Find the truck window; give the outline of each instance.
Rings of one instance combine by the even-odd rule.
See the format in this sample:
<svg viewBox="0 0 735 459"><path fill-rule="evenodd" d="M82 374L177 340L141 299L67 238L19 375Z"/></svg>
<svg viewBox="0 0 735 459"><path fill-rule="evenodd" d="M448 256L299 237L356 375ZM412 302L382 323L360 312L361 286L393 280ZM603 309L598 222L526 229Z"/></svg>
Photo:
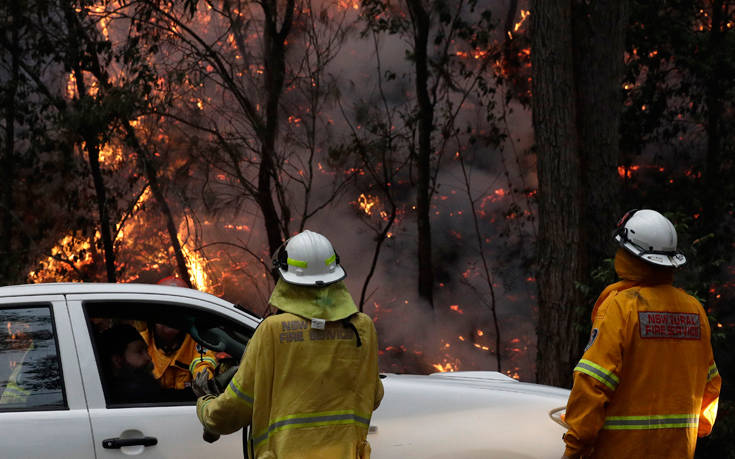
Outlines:
<svg viewBox="0 0 735 459"><path fill-rule="evenodd" d="M227 317L206 311L175 304L147 302L119 302L84 302L84 308L90 332L93 337L97 361L106 401L108 407L153 406L164 404L194 404L196 398L190 387L193 375L203 371L216 378L238 364L253 330Z"/></svg>
<svg viewBox="0 0 735 459"><path fill-rule="evenodd" d="M67 408L63 387L60 362L52 313L50 305L24 306L22 307L5 307L0 310L0 382L0 411L41 411Z"/></svg>

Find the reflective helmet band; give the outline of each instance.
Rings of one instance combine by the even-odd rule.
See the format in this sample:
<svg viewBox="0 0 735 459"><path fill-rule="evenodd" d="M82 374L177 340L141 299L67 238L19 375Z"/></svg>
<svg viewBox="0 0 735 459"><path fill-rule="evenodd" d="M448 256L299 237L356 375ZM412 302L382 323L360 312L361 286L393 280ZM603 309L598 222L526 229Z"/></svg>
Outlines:
<svg viewBox="0 0 735 459"><path fill-rule="evenodd" d="M293 266L306 269L308 265L309 264L305 261L297 260L291 258L287 258L287 264Z"/></svg>
<svg viewBox="0 0 735 459"><path fill-rule="evenodd" d="M325 260L325 265L329 266L331 263L335 262L336 258L336 254L332 255L332 256Z"/></svg>

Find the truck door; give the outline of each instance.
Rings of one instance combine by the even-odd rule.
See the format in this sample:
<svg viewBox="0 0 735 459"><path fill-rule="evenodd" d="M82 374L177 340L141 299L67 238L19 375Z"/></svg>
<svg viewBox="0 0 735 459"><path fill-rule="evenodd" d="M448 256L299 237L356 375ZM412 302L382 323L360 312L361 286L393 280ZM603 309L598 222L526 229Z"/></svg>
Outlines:
<svg viewBox="0 0 735 459"><path fill-rule="evenodd" d="M32 458L95 458L94 449L75 348L64 297L60 296L24 296L0 298L0 440L3 457Z"/></svg>
<svg viewBox="0 0 735 459"><path fill-rule="evenodd" d="M236 320L232 311L212 311L212 305L200 300L163 295L116 294L113 298L109 295L77 295L68 297L88 401L97 459L119 458L128 455L144 458L169 458L244 457L241 434L224 436L214 444L202 441L202 427L195 414L195 398L190 389L177 390L184 394L179 397L161 396L160 400L120 389L119 361L112 363L107 342L109 329L125 327L128 336L136 329L144 335L151 333L155 323L164 324L170 328L179 328L184 336L188 336L192 325L198 323L217 324L218 330L229 333L236 329L241 331L237 336L244 338L252 336L252 330ZM179 356L174 359L175 371L186 373L190 363Z"/></svg>

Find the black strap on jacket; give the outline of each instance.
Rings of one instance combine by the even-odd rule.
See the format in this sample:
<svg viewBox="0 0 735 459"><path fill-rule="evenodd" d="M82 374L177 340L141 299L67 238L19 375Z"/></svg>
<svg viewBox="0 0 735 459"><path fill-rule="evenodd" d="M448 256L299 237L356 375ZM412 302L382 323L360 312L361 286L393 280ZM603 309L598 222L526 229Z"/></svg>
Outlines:
<svg viewBox="0 0 735 459"><path fill-rule="evenodd" d="M362 343L359 333L356 327L350 320L353 316L352 315L342 320L341 320L343 327L352 329L355 334L356 338L356 345L357 347L361 347Z"/></svg>

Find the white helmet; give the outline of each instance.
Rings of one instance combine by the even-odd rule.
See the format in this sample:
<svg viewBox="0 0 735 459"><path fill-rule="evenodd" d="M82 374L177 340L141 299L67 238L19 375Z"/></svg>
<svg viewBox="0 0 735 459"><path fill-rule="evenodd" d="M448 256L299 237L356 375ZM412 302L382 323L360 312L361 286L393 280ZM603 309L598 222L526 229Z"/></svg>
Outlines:
<svg viewBox="0 0 735 459"><path fill-rule="evenodd" d="M283 280L291 284L306 286L322 287L340 281L346 277L346 273L339 263L339 257L334 250L329 240L320 234L306 230L290 238L290 239L277 250L273 260L273 268L277 269Z"/></svg>
<svg viewBox="0 0 735 459"><path fill-rule="evenodd" d="M672 223L660 213L649 209L628 211L618 223L614 238L622 247L643 260L656 265L676 268L686 263L686 257L677 250L677 233Z"/></svg>

